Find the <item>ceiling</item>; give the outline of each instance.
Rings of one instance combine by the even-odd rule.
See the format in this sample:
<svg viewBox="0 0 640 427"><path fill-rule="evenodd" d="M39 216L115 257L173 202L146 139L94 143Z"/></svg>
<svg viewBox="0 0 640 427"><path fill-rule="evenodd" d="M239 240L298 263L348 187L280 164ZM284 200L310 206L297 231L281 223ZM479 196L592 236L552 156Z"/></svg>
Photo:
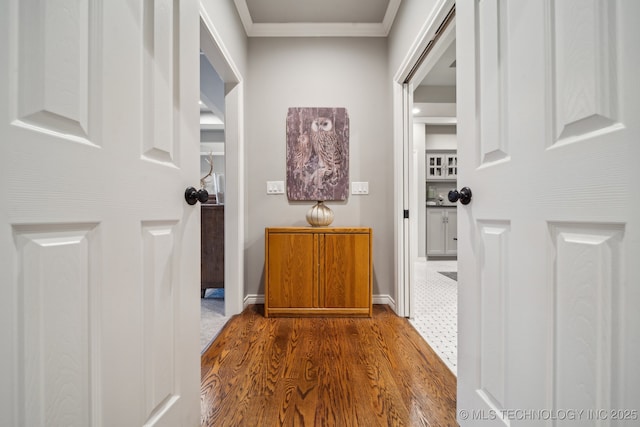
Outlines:
<svg viewBox="0 0 640 427"><path fill-rule="evenodd" d="M250 37L386 37L389 33L399 7L402 0L234 0L234 2L246 33ZM456 50L454 41L441 56L422 81L417 85L442 86L455 86L455 64ZM201 105L201 124L203 130L216 130L224 128L223 119L205 105Z"/></svg>
<svg viewBox="0 0 640 427"><path fill-rule="evenodd" d="M371 36L382 37L387 36L402 0L238 0L234 1L247 35L251 37L292 37L315 36L341 37L356 36ZM426 78L420 85L451 86L455 85L455 67L451 66L455 59L455 42L442 56L439 63L435 65Z"/></svg>
<svg viewBox="0 0 640 427"><path fill-rule="evenodd" d="M234 0L235 5L248 37L387 37L402 0ZM201 130L219 131L224 129L224 116L212 106L216 103L212 96L205 96L204 85L201 77ZM201 74L211 76L217 73L211 66L201 68ZM220 80L218 75L214 80Z"/></svg>
<svg viewBox="0 0 640 427"><path fill-rule="evenodd" d="M419 85L436 86L456 86L456 44L454 40L444 52L424 79Z"/></svg>
<svg viewBox="0 0 640 427"><path fill-rule="evenodd" d="M401 0L244 0L234 0L238 12L248 37L307 37L312 36L359 37L383 37L387 36L392 25Z"/></svg>

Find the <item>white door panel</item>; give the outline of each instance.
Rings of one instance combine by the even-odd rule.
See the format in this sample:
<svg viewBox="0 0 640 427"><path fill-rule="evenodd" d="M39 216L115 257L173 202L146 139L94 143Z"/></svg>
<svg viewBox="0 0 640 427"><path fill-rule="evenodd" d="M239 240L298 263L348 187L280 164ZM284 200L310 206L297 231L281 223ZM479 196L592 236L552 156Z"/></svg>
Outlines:
<svg viewBox="0 0 640 427"><path fill-rule="evenodd" d="M0 338L5 344L0 351L0 424L15 426L66 425L198 425L199 359L198 334L199 209L184 203L184 188L198 183L198 5L196 1L150 0L142 2L66 1L11 1L0 4L0 82L0 205Z"/></svg>
<svg viewBox="0 0 640 427"><path fill-rule="evenodd" d="M631 260L640 259L640 204L634 196L634 183L640 182L640 170L635 163L640 156L640 91L635 81L640 64L640 30L635 22L640 13L640 3L631 0L549 1L541 2L483 0L457 3L459 187L470 186L474 195L470 205L458 207L459 299L458 413L460 425L564 425L562 420L534 418L563 411L584 410L576 425L618 425L612 417L598 420L604 414L586 411L640 409L640 371L634 361L640 357L639 319L638 315L640 272Z"/></svg>

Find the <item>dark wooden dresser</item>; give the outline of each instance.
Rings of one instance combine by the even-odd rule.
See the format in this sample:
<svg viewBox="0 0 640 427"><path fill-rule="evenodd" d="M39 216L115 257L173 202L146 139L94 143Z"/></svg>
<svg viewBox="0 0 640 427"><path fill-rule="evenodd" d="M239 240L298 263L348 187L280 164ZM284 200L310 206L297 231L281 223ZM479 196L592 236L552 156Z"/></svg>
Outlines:
<svg viewBox="0 0 640 427"><path fill-rule="evenodd" d="M208 202L201 205L201 297L204 297L207 288L224 288L224 205L216 205L215 202Z"/></svg>

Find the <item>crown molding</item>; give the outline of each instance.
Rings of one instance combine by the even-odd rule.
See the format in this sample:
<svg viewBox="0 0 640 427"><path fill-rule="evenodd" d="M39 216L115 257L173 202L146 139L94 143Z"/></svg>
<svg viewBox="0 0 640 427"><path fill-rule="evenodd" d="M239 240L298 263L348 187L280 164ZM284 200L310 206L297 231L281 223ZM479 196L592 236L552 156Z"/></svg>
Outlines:
<svg viewBox="0 0 640 427"><path fill-rule="evenodd" d="M386 13L381 23L255 23L253 22L245 0L234 0L238 13L246 33L248 37L384 37L388 36L400 4L401 0L390 0Z"/></svg>
<svg viewBox="0 0 640 427"><path fill-rule="evenodd" d="M247 6L246 0L234 0L235 5L242 23L244 27L246 33L248 37L253 23L253 22Z"/></svg>
<svg viewBox="0 0 640 427"><path fill-rule="evenodd" d="M401 2L401 0L390 0L389 5L385 14L382 24L385 30L385 36L387 36L391 29Z"/></svg>
<svg viewBox="0 0 640 427"><path fill-rule="evenodd" d="M266 23L252 24L251 31L246 33L250 37L385 37L387 33L381 23L280 23L276 24Z"/></svg>

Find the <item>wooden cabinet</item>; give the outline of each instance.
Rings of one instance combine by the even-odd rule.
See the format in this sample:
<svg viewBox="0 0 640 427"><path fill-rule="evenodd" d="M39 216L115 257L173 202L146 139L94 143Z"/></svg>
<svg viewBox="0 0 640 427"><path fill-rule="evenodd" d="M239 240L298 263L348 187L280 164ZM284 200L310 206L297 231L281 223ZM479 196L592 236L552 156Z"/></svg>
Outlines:
<svg viewBox="0 0 640 427"><path fill-rule="evenodd" d="M287 227L287 228L265 228L265 316L372 316L372 228L356 227Z"/></svg>
<svg viewBox="0 0 640 427"><path fill-rule="evenodd" d="M457 155L455 152L437 153L427 152L426 157L426 180L457 180Z"/></svg>
<svg viewBox="0 0 640 427"><path fill-rule="evenodd" d="M452 256L457 255L457 210L455 207L447 208L440 208L432 207L427 209L427 239L427 256Z"/></svg>
<svg viewBox="0 0 640 427"><path fill-rule="evenodd" d="M224 206L205 203L201 205L201 297L203 297L207 288L224 288Z"/></svg>

